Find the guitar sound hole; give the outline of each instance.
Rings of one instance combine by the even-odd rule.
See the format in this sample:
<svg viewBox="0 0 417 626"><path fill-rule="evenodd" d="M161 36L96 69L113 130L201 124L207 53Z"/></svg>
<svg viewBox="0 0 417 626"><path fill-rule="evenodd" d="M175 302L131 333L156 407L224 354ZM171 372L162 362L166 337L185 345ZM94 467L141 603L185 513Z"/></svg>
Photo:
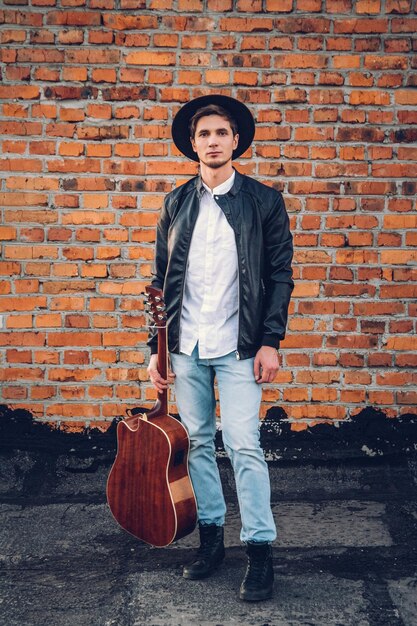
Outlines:
<svg viewBox="0 0 417 626"><path fill-rule="evenodd" d="M174 458L174 466L176 466L182 464L184 459L184 450L179 450L175 453Z"/></svg>

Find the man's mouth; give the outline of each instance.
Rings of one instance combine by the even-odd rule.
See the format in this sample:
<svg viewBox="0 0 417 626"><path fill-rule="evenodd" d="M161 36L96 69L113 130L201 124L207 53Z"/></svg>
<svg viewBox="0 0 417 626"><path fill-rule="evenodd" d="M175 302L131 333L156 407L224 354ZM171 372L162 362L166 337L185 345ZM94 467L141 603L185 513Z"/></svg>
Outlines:
<svg viewBox="0 0 417 626"><path fill-rule="evenodd" d="M209 152L207 153L209 157L210 156L217 156L221 154L221 152L217 151L212 151L214 152Z"/></svg>

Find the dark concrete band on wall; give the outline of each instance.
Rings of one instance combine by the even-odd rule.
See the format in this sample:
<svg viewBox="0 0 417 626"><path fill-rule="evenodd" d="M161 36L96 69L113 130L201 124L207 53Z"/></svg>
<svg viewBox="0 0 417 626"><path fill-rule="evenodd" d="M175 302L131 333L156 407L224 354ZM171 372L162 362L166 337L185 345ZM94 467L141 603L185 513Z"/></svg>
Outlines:
<svg viewBox="0 0 417 626"><path fill-rule="evenodd" d="M268 461L297 462L316 460L324 461L393 456L416 452L417 448L417 416L413 414L404 414L396 418L387 418L383 412L372 407L364 409L350 420L340 423L337 427L325 422L298 432L292 430L284 411L277 406L269 410L264 420L260 421L260 439ZM66 455L70 458L81 460L79 469L73 462L71 471L92 471L97 463L110 463L115 456L117 444L116 429L119 418L113 420L106 431L91 427L79 432L72 432L49 423L35 420L29 411L19 409L15 410L5 405L0 405L0 454L11 454L14 450L50 456ZM219 457L225 456L220 429L216 435L216 449ZM91 466L89 470L82 459L91 459Z"/></svg>

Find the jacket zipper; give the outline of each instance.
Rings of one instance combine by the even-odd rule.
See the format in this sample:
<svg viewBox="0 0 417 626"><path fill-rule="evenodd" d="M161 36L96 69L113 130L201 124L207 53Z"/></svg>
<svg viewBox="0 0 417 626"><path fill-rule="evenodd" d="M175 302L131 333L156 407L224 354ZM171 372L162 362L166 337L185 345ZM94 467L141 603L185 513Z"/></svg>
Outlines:
<svg viewBox="0 0 417 626"><path fill-rule="evenodd" d="M237 254L238 266L238 329L237 340L236 359L240 361L239 344L240 333L241 319L241 267L240 252L237 237L236 230L235 232L236 250Z"/></svg>
<svg viewBox="0 0 417 626"><path fill-rule="evenodd" d="M233 230L235 238L237 258L238 264L238 323L237 344L237 348L235 352L237 360L240 360L241 356L239 352L239 343L241 320L241 299L242 301L241 292L241 265L240 252L235 224L234 223L233 218L229 219L226 214L226 218L229 222Z"/></svg>

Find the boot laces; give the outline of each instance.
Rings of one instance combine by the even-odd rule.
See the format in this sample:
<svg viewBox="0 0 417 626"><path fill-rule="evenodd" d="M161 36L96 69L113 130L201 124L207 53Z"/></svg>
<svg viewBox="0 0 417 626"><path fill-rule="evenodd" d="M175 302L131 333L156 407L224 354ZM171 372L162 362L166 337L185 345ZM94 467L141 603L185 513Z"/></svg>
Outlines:
<svg viewBox="0 0 417 626"><path fill-rule="evenodd" d="M248 559L248 566L246 576L246 582L254 582L259 581L263 577L266 567L267 563L267 559L255 559L252 557Z"/></svg>
<svg viewBox="0 0 417 626"><path fill-rule="evenodd" d="M205 560L210 559L212 555L218 547L218 541L216 535L216 529L210 529L204 529L201 535L200 541L200 545L197 551L196 555L197 559Z"/></svg>
<svg viewBox="0 0 417 626"><path fill-rule="evenodd" d="M206 543L202 543L198 549L196 555L197 559L205 560L209 559L213 551L213 547L212 544Z"/></svg>

